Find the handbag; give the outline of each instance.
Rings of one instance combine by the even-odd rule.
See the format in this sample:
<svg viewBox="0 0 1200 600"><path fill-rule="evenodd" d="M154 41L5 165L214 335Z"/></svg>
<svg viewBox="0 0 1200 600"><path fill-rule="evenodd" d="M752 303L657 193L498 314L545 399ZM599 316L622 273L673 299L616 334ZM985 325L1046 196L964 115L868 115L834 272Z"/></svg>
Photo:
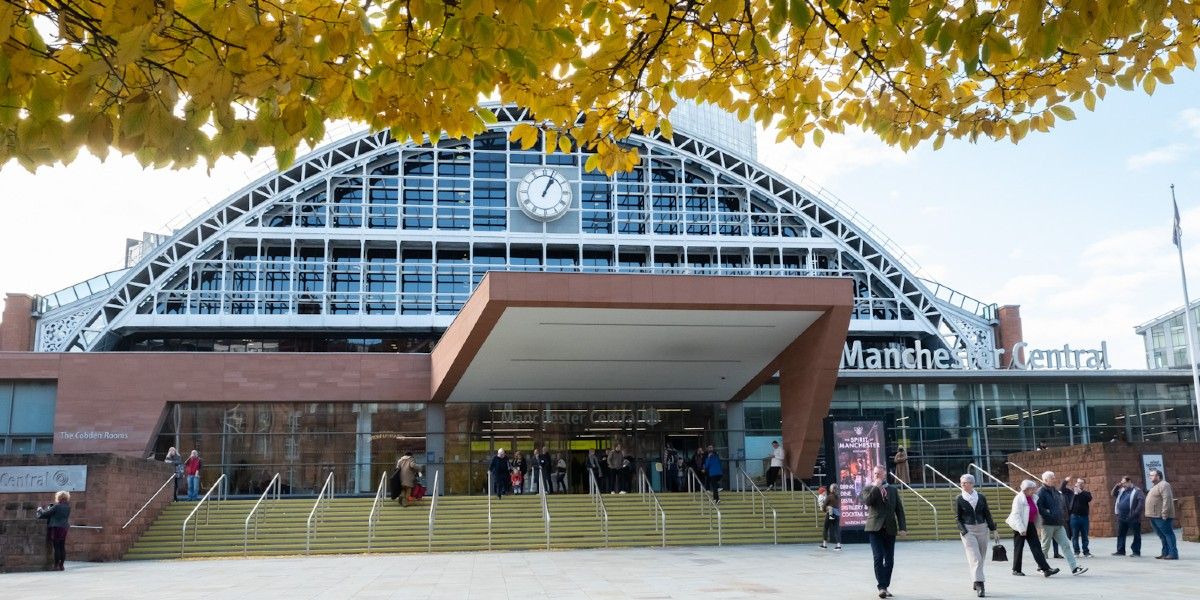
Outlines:
<svg viewBox="0 0 1200 600"><path fill-rule="evenodd" d="M993 537L994 544L992 550L992 561L997 562L1007 562L1008 560L1006 548L1003 544L999 543L998 535Z"/></svg>

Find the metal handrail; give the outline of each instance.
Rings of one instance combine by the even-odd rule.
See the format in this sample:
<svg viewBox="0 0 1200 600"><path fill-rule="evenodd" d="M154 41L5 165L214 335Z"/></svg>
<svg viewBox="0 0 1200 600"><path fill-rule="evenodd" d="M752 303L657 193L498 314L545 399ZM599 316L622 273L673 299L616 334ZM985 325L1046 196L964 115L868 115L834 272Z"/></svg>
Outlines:
<svg viewBox="0 0 1200 600"><path fill-rule="evenodd" d="M382 499L387 493L388 473L385 469L381 477L368 519L368 529L367 548L366 553L370 553L377 523L379 518L379 507L382 503Z"/></svg>
<svg viewBox="0 0 1200 600"><path fill-rule="evenodd" d="M651 511L651 515L655 518L655 524L656 530L660 532L663 547L666 547L666 513L651 485L648 477L644 470L639 469L639 480L643 485L646 492L643 496L644 499L648 499Z"/></svg>
<svg viewBox="0 0 1200 600"><path fill-rule="evenodd" d="M801 480L801 490L807 492L813 496L814 502L813 506L814 510L814 522L818 529L821 525L821 520L823 516L819 509L817 503L820 497L818 493L810 488L805 482ZM793 490L793 500L794 498L794 488Z"/></svg>
<svg viewBox="0 0 1200 600"><path fill-rule="evenodd" d="M697 485L697 496L701 505L701 511L709 517L710 529L712 528L712 517L714 513L716 515L718 546L723 545L722 532L723 526L722 519L722 515L719 508L716 503L706 491L704 486L695 471L689 471L691 477Z"/></svg>
<svg viewBox="0 0 1200 600"><path fill-rule="evenodd" d="M274 490L274 495L272 499L277 501L280 496L281 478L281 474L277 472L270 481L268 485L245 519L243 541L243 556L248 555L249 528L251 520L254 519L254 524L255 540L257 540L258 525L259 523L258 510L265 499L269 497L270 493Z"/></svg>
<svg viewBox="0 0 1200 600"><path fill-rule="evenodd" d="M969 468L973 468L977 470L1011 491L1015 494L1018 493L1015 489L1009 486L1004 482L986 470L974 463L969 463L968 466Z"/></svg>
<svg viewBox="0 0 1200 600"><path fill-rule="evenodd" d="M224 490L223 485L226 481L226 475L222 474L213 484L197 504L182 524L181 546L181 559L184 555L186 543L186 535L189 522L195 516L202 506L205 508L205 524L209 523L209 513L212 503L208 502L214 491L217 491L217 498L214 502L227 498L227 491ZM197 527L193 531L193 542L197 537Z"/></svg>
<svg viewBox="0 0 1200 600"><path fill-rule="evenodd" d="M924 467L932 471L933 473L957 488L962 490L961 484L957 483L935 468L931 465L925 463Z"/></svg>
<svg viewBox="0 0 1200 600"><path fill-rule="evenodd" d="M778 544L777 516L777 512L773 505L769 505L767 497L743 468L739 466L737 469L740 481L738 482L744 496L746 490L744 486L747 482L750 486L752 515L757 511L756 506L755 497L758 496L762 509L762 527L766 529L766 512L769 508L772 516L773 540L773 544Z"/></svg>
<svg viewBox="0 0 1200 600"><path fill-rule="evenodd" d="M1010 461L1005 461L1007 465L1014 467L1032 478L1043 485L1046 485L1044 480L1040 477L1035 475L1019 465Z"/></svg>
<svg viewBox="0 0 1200 600"><path fill-rule="evenodd" d="M540 500L543 515L547 550L551 549L550 548L551 516L548 508L545 481L545 475L539 469L537 476Z"/></svg>
<svg viewBox="0 0 1200 600"><path fill-rule="evenodd" d="M594 472L588 468L589 486L589 495L593 505L596 515L601 521L602 526L605 538L605 547L609 547L609 517L608 512L604 503L603 496L600 492L598 482L596 481Z"/></svg>
<svg viewBox="0 0 1200 600"><path fill-rule="evenodd" d="M150 498L121 528L123 530L129 526L157 497L166 487L174 481L176 481L176 475L172 474L170 477Z"/></svg>
<svg viewBox="0 0 1200 600"><path fill-rule="evenodd" d="M318 509L322 519L325 506L333 499L334 472L332 470L327 477L314 503L306 522L306 538L305 543L306 554L310 554L311 539L315 534L313 523L318 514Z"/></svg>
<svg viewBox="0 0 1200 600"><path fill-rule="evenodd" d="M430 493L431 498L428 519L427 542L427 552L432 552L432 542L434 531L436 516L440 471L435 469L433 483Z"/></svg>
<svg viewBox="0 0 1200 600"><path fill-rule="evenodd" d="M898 482L905 488L914 494L929 506L933 512L933 516L935 531L935 540L940 540L940 532L938 514L936 506L921 494L914 489L906 482L900 478L893 472L889 472L889 475Z"/></svg>
<svg viewBox="0 0 1200 600"><path fill-rule="evenodd" d="M487 494L488 501L487 502L488 511L487 515L488 533L488 549L492 550L492 532L493 528L492 505L492 496L494 492L494 478L492 470L489 467L487 474L488 485Z"/></svg>

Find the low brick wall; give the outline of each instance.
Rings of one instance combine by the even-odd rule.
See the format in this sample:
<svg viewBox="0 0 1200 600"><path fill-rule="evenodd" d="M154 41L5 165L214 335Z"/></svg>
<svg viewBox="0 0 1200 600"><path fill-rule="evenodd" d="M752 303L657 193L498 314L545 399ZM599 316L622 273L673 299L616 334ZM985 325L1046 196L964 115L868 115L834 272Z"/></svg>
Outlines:
<svg viewBox="0 0 1200 600"><path fill-rule="evenodd" d="M0 466L88 465L86 490L71 493L71 525L94 528L73 527L68 535L67 548L68 561L110 561L119 559L173 499L169 485L126 530L121 528L173 473L171 466L163 462L108 454L66 454L30 456L0 456ZM42 557L30 558L45 542L45 522L36 520L35 509L53 502L53 493L0 493L0 526L5 527L0 552L0 571L27 569L41 564Z"/></svg>
<svg viewBox="0 0 1200 600"><path fill-rule="evenodd" d="M1184 540L1195 542L1200 542L1200 496L1188 496L1180 499L1177 515L1182 529L1182 536Z"/></svg>
<svg viewBox="0 0 1200 600"><path fill-rule="evenodd" d="M1054 471L1060 478L1068 476L1085 478L1094 499L1091 505L1091 530L1094 535L1103 536L1115 535L1116 530L1111 489L1122 477L1127 475L1145 491L1142 461L1142 454L1162 454L1167 478L1180 502L1177 506L1177 515L1182 522L1184 516L1180 512L1184 509L1182 499L1200 496L1200 443L1193 442L1175 443L1142 443L1110 442L1079 445L1012 454L1008 459L1039 476L1046 471ZM1009 473L1010 486L1016 487L1029 476L1010 466ZM1143 519L1143 529L1149 532L1149 520Z"/></svg>

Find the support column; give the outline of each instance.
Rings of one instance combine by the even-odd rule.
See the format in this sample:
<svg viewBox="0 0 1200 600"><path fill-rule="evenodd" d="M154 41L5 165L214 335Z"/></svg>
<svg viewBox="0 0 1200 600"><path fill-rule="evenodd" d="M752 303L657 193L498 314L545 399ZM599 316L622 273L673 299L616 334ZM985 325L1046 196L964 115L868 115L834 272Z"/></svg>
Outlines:
<svg viewBox="0 0 1200 600"><path fill-rule="evenodd" d="M728 458L731 463L745 469L746 450L745 445L745 423L744 402L740 400L728 402L726 410L728 430L727 440L728 446ZM731 472L727 478L729 482L736 480L735 472Z"/></svg>
<svg viewBox="0 0 1200 600"><path fill-rule="evenodd" d="M999 307L997 314L998 323L995 327L995 338L999 348L1006 351L1001 355L999 368L1004 369L1010 368L1014 358L1011 354L1014 345L1024 340L1019 305L1007 305ZM1025 356L1018 357L1024 363Z"/></svg>
<svg viewBox="0 0 1200 600"><path fill-rule="evenodd" d="M427 403L425 407L426 423L426 455L423 460L426 467L426 484L432 486L432 479L435 469L440 471L438 494L444 494L447 473L445 469L445 405L441 403Z"/></svg>
<svg viewBox="0 0 1200 600"><path fill-rule="evenodd" d="M829 309L780 355L779 366L782 441L787 465L796 476L802 479L810 479L823 434L823 420L828 414L849 323L851 310L850 306L837 306Z"/></svg>
<svg viewBox="0 0 1200 600"><path fill-rule="evenodd" d="M31 295L10 293L6 295L3 313L0 317L0 351L24 352L33 351L34 336L33 299Z"/></svg>

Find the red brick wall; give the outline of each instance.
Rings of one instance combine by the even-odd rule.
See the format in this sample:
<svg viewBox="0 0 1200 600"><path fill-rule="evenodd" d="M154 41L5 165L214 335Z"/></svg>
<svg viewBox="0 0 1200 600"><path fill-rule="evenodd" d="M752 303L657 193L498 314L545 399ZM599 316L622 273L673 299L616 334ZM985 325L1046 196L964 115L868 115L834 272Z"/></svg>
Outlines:
<svg viewBox="0 0 1200 600"><path fill-rule="evenodd" d="M126 530L121 528L173 473L171 466L163 462L105 454L68 454L29 456L0 456L0 465L88 465L86 490L71 493L71 525L100 526L100 530L75 528L70 530L67 543L67 560L108 561L119 559L145 530L172 499L169 485ZM13 570L38 566L41 556L30 558L28 552L44 545L45 522L37 522L37 527L31 529L22 523L34 522L36 508L53 502L53 493L0 493L0 523L4 523L7 530L0 552L0 565Z"/></svg>
<svg viewBox="0 0 1200 600"><path fill-rule="evenodd" d="M1054 471L1060 478L1084 476L1094 497L1091 507L1091 530L1096 535L1113 535L1115 528L1113 513L1113 501L1109 495L1111 489L1122 477L1128 475L1145 491L1141 457L1143 453L1162 454L1167 478L1177 499L1200 496L1200 447L1200 443L1137 443L1112 442L1079 445L1012 454L1008 459L1039 476L1046 471ZM1028 477L1016 469L1009 467L1010 484L1014 487Z"/></svg>
<svg viewBox="0 0 1200 600"><path fill-rule="evenodd" d="M25 294L10 294L6 295L3 313L0 317L0 351L28 351L33 350L34 324L32 315L33 297Z"/></svg>
<svg viewBox="0 0 1200 600"><path fill-rule="evenodd" d="M0 353L0 380L57 380L54 451L58 453L85 452L111 452L144 458L170 402L428 402L430 394L430 359L428 354L306 353L251 354L243 353L113 353ZM112 436L93 438L96 432L108 432Z"/></svg>
<svg viewBox="0 0 1200 600"><path fill-rule="evenodd" d="M1013 358L1010 354L1014 345L1023 340L1023 332L1019 305L1006 305L999 307L997 314L998 323L995 327L998 347L1006 351L1000 358L1000 368L1009 368Z"/></svg>

